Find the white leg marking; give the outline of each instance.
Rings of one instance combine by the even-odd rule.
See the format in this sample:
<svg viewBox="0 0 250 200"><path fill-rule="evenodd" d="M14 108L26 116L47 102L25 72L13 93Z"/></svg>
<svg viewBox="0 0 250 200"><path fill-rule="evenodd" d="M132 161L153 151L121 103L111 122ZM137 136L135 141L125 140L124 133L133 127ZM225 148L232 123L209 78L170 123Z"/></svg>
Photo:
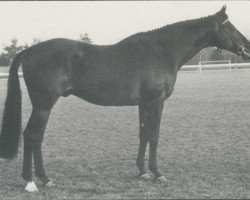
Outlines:
<svg viewBox="0 0 250 200"><path fill-rule="evenodd" d="M147 173L146 173L142 175L141 174L140 178L146 180L151 179L150 175Z"/></svg>
<svg viewBox="0 0 250 200"><path fill-rule="evenodd" d="M167 179L163 176L161 176L157 178L157 182L158 181L165 183L167 182Z"/></svg>
<svg viewBox="0 0 250 200"><path fill-rule="evenodd" d="M26 186L25 190L29 192L35 192L39 191L36 186L34 182L32 181L33 182L28 182L27 186Z"/></svg>
<svg viewBox="0 0 250 200"><path fill-rule="evenodd" d="M50 181L44 186L47 187L52 187L56 185L51 181Z"/></svg>

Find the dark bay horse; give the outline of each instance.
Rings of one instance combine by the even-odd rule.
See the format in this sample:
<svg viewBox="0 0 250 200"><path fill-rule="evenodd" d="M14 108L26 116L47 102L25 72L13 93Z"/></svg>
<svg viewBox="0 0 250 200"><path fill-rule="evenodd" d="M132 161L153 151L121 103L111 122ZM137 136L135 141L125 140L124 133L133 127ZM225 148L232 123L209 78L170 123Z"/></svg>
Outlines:
<svg viewBox="0 0 250 200"><path fill-rule="evenodd" d="M165 99L169 97L173 91L178 70L190 59L203 48L213 46L230 51L239 55L246 59L250 57L247 51L250 47L249 41L230 23L223 7L220 11L213 15L198 19L180 22L151 31L135 34L113 45L104 46L92 45L66 39L54 39L40 43L21 52L15 57L9 72L8 89L3 118L0 140L0 157L7 159L12 159L17 155L19 139L21 130L21 95L19 79L17 74L19 65L22 63L24 78L33 107L31 116L24 131L24 144L23 177L28 183L25 190L32 192L37 190L32 178L32 157L34 157L35 175L41 179L46 186L53 185L44 170L41 147L45 129L52 108L60 96L74 95L94 104L109 106L139 106L139 123L140 131L139 136L140 140L137 161L140 178L149 178L144 166L145 150L149 142L149 169L158 180L166 181L165 177L159 171L157 165L157 149L162 111Z"/></svg>

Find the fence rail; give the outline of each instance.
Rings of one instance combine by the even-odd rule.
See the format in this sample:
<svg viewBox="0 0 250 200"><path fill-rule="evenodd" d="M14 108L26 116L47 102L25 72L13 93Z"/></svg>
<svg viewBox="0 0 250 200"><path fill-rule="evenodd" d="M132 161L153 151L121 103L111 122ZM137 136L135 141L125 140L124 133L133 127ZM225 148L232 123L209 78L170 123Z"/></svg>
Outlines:
<svg viewBox="0 0 250 200"><path fill-rule="evenodd" d="M202 70L220 70L229 69L231 68L232 70L243 69L250 69L250 63L224 63L222 64L210 64L202 65ZM200 71L200 65L184 65L181 69L181 71Z"/></svg>
<svg viewBox="0 0 250 200"><path fill-rule="evenodd" d="M235 63L227 64L229 63L224 63L222 64L212 64L202 65L202 71L213 70L221 70L230 69L230 65L232 70L249 69L250 69L250 63ZM184 65L181 69L180 71L200 71L200 65ZM0 78L7 78L9 74L8 71L9 71L9 67L0 67ZM18 71L19 77L23 77L23 73L22 72L20 67L19 73Z"/></svg>

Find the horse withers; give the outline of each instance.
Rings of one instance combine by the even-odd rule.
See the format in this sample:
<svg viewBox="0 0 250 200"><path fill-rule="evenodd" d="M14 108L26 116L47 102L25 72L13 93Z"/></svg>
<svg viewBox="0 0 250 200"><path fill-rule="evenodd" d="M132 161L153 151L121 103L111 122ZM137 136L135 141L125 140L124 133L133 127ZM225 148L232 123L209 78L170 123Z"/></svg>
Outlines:
<svg viewBox="0 0 250 200"><path fill-rule="evenodd" d="M54 39L37 44L19 53L14 59L9 72L8 88L0 138L0 157L7 159L12 159L17 155L19 139L21 131L21 94L18 76L18 67L22 62L24 80L26 84L33 109L24 133L23 177L28 183L25 189L30 192L38 191L32 177L32 157L34 157L35 175L40 178L45 186L53 185L44 170L41 147L46 126L52 108L60 96L74 95L94 104L106 106L139 106L139 149L136 163L139 168L139 178L150 178L144 165L146 147L149 142L149 169L154 175L155 179L166 182L166 179L157 168L157 150L161 118L164 102L171 94L174 88L177 74L180 68L184 64L202 49L213 46L230 51L239 55L246 59L250 58L249 49L250 43L230 22L225 12L226 8L224 6L219 12L203 18L175 23L155 30L135 34L113 45L103 46L87 44L67 39Z"/></svg>

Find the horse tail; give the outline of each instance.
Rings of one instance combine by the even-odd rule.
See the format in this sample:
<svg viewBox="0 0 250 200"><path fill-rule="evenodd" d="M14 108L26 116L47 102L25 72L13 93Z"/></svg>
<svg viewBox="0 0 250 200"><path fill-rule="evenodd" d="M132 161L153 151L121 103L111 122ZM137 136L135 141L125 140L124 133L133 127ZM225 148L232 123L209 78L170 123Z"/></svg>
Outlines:
<svg viewBox="0 0 250 200"><path fill-rule="evenodd" d="M7 95L5 102L5 106L3 114L2 127L0 134L0 157L6 159L12 159L16 156L18 151L19 141L21 133L21 105L22 103L21 98L20 81L19 83L18 70L19 66L22 61L26 51L25 50L16 55L11 65L9 72L8 82Z"/></svg>

